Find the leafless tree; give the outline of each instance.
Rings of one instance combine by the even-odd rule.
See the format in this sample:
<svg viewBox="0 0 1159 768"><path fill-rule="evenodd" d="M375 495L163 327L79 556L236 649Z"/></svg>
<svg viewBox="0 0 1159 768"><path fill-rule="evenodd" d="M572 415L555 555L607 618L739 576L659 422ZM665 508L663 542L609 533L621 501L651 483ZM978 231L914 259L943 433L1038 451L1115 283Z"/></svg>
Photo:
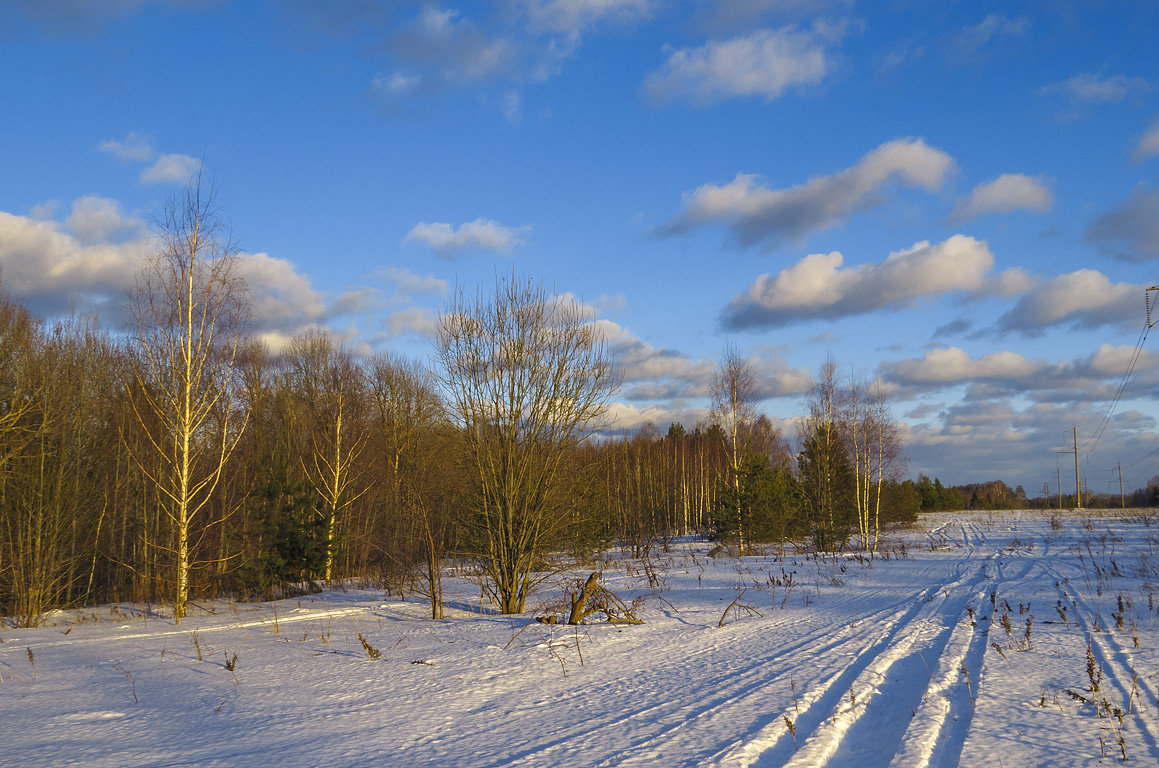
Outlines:
<svg viewBox="0 0 1159 768"><path fill-rule="evenodd" d="M540 560L567 519L561 491L566 455L603 415L615 386L610 351L582 305L549 297L543 287L514 276L497 280L494 295L468 299L461 291L439 318L435 352L450 408L463 432L467 468L477 487L477 533L480 561L503 613L522 613L530 589L546 575L536 571Z"/></svg>
<svg viewBox="0 0 1159 768"><path fill-rule="evenodd" d="M711 419L722 428L726 437L728 464L725 480L733 489L737 507L735 512L738 523L743 520L740 504L741 492L741 466L744 460L757 414L755 408L757 385L751 364L730 344L725 350L713 379L711 395L712 401ZM738 545L742 556L749 553L748 534L741 522L738 529Z"/></svg>
<svg viewBox="0 0 1159 768"><path fill-rule="evenodd" d="M391 508L417 540L422 554L422 579L434 619L443 619L441 570L451 522L449 499L454 495L455 482L439 473L447 445L446 436L440 428L445 422L442 402L432 373L420 364L394 356L379 355L371 361L369 387L372 420L387 469L387 492Z"/></svg>
<svg viewBox="0 0 1159 768"><path fill-rule="evenodd" d="M324 332L310 331L294 337L287 350L287 371L293 396L289 402L295 411L289 418L299 420L300 465L322 501L326 543L324 579L332 580L339 533L348 522L345 518L350 506L367 491L367 483L359 469L358 461L366 444L365 420L362 413L366 378L350 352Z"/></svg>
<svg viewBox="0 0 1159 768"><path fill-rule="evenodd" d="M240 344L248 313L245 283L236 270L236 253L225 230L212 191L202 188L200 177L168 201L158 222L159 250L146 264L131 299L137 325L134 362L129 382L130 401L138 425L144 432L151 457L134 455L136 463L156 489L174 538L166 547L174 557L173 597L176 622L185 615L189 592L189 578L196 542L191 540L194 520L208 505L246 423L246 412L239 407L229 372Z"/></svg>
<svg viewBox="0 0 1159 768"><path fill-rule="evenodd" d="M848 524L853 523L852 492L853 471L846 449L843 425L844 418L836 362L828 359L821 367L818 378L809 392L809 414L803 421L800 436L802 447L798 462L806 514L811 526L814 545L823 550L842 546L848 534Z"/></svg>

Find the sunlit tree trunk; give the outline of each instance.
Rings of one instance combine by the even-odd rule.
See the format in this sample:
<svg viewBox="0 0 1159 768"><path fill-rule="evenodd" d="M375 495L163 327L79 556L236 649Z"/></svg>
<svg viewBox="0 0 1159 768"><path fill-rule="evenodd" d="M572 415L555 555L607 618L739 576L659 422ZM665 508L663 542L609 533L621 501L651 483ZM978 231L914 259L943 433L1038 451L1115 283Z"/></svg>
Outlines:
<svg viewBox="0 0 1159 768"><path fill-rule="evenodd" d="M222 228L212 194L203 190L198 179L180 196L168 201L161 224L159 251L146 265L134 295L133 308L137 319L136 358L130 382L132 407L152 453L160 459L159 466L139 455L138 464L158 492L174 537L168 548L174 559L173 599L176 622L186 615L192 555L191 527L195 517L206 508L245 425L246 414L238 409L228 373L237 352L246 316L245 285L236 270L236 255ZM224 413L225 423L215 430L210 417L217 411Z"/></svg>

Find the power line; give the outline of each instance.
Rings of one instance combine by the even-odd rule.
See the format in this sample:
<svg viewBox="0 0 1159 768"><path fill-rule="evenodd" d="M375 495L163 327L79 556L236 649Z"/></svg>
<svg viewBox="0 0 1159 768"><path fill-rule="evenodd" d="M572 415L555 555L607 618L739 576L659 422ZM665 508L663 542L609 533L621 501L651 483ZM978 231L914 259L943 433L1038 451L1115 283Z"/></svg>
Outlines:
<svg viewBox="0 0 1159 768"><path fill-rule="evenodd" d="M1088 462L1091 454L1098 445L1105 430L1113 414L1125 391L1128 381L1134 370L1141 355L1146 339L1153 324L1152 317L1150 295L1152 291L1159 291L1159 286L1152 286L1145 289L1145 297L1146 317L1126 370L1121 379L1119 385L1104 417L1096 429L1090 446L1083 457L1084 465Z"/></svg>

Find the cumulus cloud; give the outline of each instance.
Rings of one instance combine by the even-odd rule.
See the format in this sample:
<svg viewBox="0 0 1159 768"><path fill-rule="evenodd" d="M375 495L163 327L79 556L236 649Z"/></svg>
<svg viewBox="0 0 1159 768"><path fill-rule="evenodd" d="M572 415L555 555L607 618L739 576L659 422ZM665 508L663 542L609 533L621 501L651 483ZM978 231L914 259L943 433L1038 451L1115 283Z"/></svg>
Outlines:
<svg viewBox="0 0 1159 768"><path fill-rule="evenodd" d="M152 165L142 171L140 175L140 183L145 184L185 183L201 169L201 160L182 154L161 154Z"/></svg>
<svg viewBox="0 0 1159 768"><path fill-rule="evenodd" d="M733 237L745 247L762 243L775 248L785 239L802 239L811 232L835 226L852 213L878 204L882 188L892 184L934 190L956 169L950 156L918 139L899 139L881 145L864 156L856 165L832 175L816 177L803 184L783 189L772 189L760 183L756 175L738 174L732 182L722 186L707 184L683 195L681 211L657 232L663 236L679 234L700 226L722 223L727 225Z"/></svg>
<svg viewBox="0 0 1159 768"><path fill-rule="evenodd" d="M153 156L154 152L151 141L148 137L131 132L122 140L107 140L100 143L97 148L102 152L125 162L137 162L141 163L148 162Z"/></svg>
<svg viewBox="0 0 1159 768"><path fill-rule="evenodd" d="M1151 124L1141 137L1132 154L1132 157L1137 163L1159 155L1159 118Z"/></svg>
<svg viewBox="0 0 1159 768"><path fill-rule="evenodd" d="M488 37L472 20L463 18L458 11L425 4L414 19L396 28L387 41L387 48L402 66L392 72L377 74L372 85L372 91L382 97L395 97L411 93L477 84L499 78L518 78L520 73L520 52L514 39L508 36Z"/></svg>
<svg viewBox="0 0 1159 768"><path fill-rule="evenodd" d="M1084 269L1051 278L1025 294L1012 309L999 317L997 323L999 330L1035 333L1052 326L1071 326L1085 328L1094 328L1106 325L1134 326L1140 321L1143 307L1143 286L1124 283L1113 283L1103 274L1093 269Z"/></svg>
<svg viewBox="0 0 1159 768"><path fill-rule="evenodd" d="M1019 409L1005 399L964 402L945 408L933 422L913 425L906 430L905 441L911 474L936 475L948 483L976 482L982 479L1002 479L1013 485L1022 484L1033 495L1048 478L1052 493L1057 493L1055 451L1068 449L1071 426L1077 424L1081 437L1092 434L1099 424L1104 409L1087 404L1035 404ZM1144 455L1155 447L1153 420L1133 415L1124 419L1115 419L1103 438L1103 445L1114 445L1119 455ZM1091 460L1092 466L1106 466L1114 463L1114 457L1094 455ZM1068 479L1064 471L1063 479L1073 493L1073 475Z"/></svg>
<svg viewBox="0 0 1159 768"><path fill-rule="evenodd" d="M92 205L78 200L79 214L72 222L83 232L83 237L68 231L67 226L51 220L41 220L0 212L0 276L6 291L26 302L34 312L50 315L73 311L92 312L111 302L121 303L125 292L132 286L144 260L154 249L153 242L144 235L125 242L94 242L89 238L99 230L110 226L109 219L95 223L101 216L89 219L83 211Z"/></svg>
<svg viewBox="0 0 1159 768"><path fill-rule="evenodd" d="M679 423L689 427L705 420L710 412L705 408L678 406L674 407L657 405L638 406L613 401L605 412L603 433L611 435L621 435L635 432L650 425L663 430L671 423Z"/></svg>
<svg viewBox="0 0 1159 768"><path fill-rule="evenodd" d="M649 74L644 81L645 93L656 103L683 101L699 106L706 106L735 97L763 97L767 102L780 97L791 87L817 85L832 68L825 48L832 40L831 36L789 27L778 30L760 29L749 34L721 41L711 41L700 47L673 50L660 70Z"/></svg>
<svg viewBox="0 0 1159 768"><path fill-rule="evenodd" d="M122 215L118 201L96 196L86 196L74 201L70 214L65 222L65 227L82 243L87 245L120 240L129 237L140 237L144 235L145 227L141 221Z"/></svg>
<svg viewBox="0 0 1159 768"><path fill-rule="evenodd" d="M1145 79L1140 77L1129 78L1121 74L1105 77L1092 73L1083 73L1063 81L1045 86L1037 92L1042 95L1060 94L1077 103L1088 104L1111 103L1119 102L1132 93L1148 90L1151 84Z"/></svg>
<svg viewBox="0 0 1159 768"><path fill-rule="evenodd" d="M1012 351L1000 351L973 357L958 347L931 350L920 358L883 363L880 368L881 377L897 392L911 395L969 384L966 400L977 400L1021 396L1040 402L1092 402L1110 400L1136 352L1134 347L1103 344L1093 353L1076 359L1051 362L1040 358L1028 358ZM1134 376L1131 380L1131 393L1151 396L1157 384L1154 374L1159 368L1159 354L1143 350L1135 362Z"/></svg>
<svg viewBox="0 0 1159 768"><path fill-rule="evenodd" d="M951 347L928 351L922 358L884 363L881 367L884 378L889 382L907 385L931 385L944 386L983 380L998 380L1012 382L1025 382L1039 375L1047 365L1044 361L1032 361L1015 352L1001 351L972 358L960 348Z"/></svg>
<svg viewBox="0 0 1159 768"><path fill-rule="evenodd" d="M1140 186L1120 205L1096 219L1087 229L1084 236L1086 241L1112 249L1110 254L1122 260L1137 263L1159 258L1159 191ZM1121 244L1127 246L1125 251L1114 247Z"/></svg>
<svg viewBox="0 0 1159 768"><path fill-rule="evenodd" d="M992 181L977 186L968 197L961 201L952 212L950 218L955 221L967 221L989 214L1004 214L1019 210L1042 212L1048 211L1053 203L1053 196L1042 177L1032 177L1015 173L1001 175Z"/></svg>
<svg viewBox="0 0 1159 768"><path fill-rule="evenodd" d="M278 330L291 333L304 326L322 322L327 316L327 303L324 295L314 289L308 277L300 273L290 262L261 253L240 254L237 262L239 272L246 280L251 290L252 313L256 324L264 330Z"/></svg>
<svg viewBox="0 0 1159 768"><path fill-rule="evenodd" d="M978 24L963 29L954 37L953 46L958 55L970 55L976 53L986 46L997 37L1019 35L1023 34L1029 26L1029 20L1026 16L1012 19L1000 14L989 14Z"/></svg>
<svg viewBox="0 0 1159 768"><path fill-rule="evenodd" d="M144 263L157 251L158 243L137 220L122 215L117 202L93 196L77 199L64 223L0 213L0 277L5 291L22 301L35 312L47 316L72 312L95 313L114 326L128 322L126 293L133 287ZM261 253L239 254L236 268L250 287L254 331L272 340L330 322L337 316L364 311L373 303L374 295L366 288L332 294L316 290L308 277L300 273L290 262Z"/></svg>
<svg viewBox="0 0 1159 768"><path fill-rule="evenodd" d="M735 329L782 326L815 319L831 319L866 313L881 309L905 307L920 299L954 293L989 295L1015 292L1027 284L1027 278L1019 271L1007 271L995 276L992 271L994 259L986 243L965 235L956 235L940 243L919 242L910 248L891 253L883 262L843 267L844 257L838 252L811 254L776 274L763 274L743 293L733 299L724 311L723 320L725 327Z"/></svg>
<svg viewBox="0 0 1159 768"><path fill-rule="evenodd" d="M606 319L597 319L593 324L603 335L612 351L624 389L626 399L633 402L668 401L707 397L717 366L716 361L692 358L676 350L657 347L643 340L616 323ZM757 397L762 399L800 395L808 391L812 381L808 371L791 367L777 354L760 355L754 353L747 358L755 376Z"/></svg>
<svg viewBox="0 0 1159 768"><path fill-rule="evenodd" d="M600 319L593 323L604 337L611 348L623 382L627 384L644 381L679 380L682 384L679 394L698 397L707 393L716 365L710 361L692 359L675 350L657 347L644 341L613 321ZM677 393L671 392L666 396L672 396Z"/></svg>
<svg viewBox="0 0 1159 768"><path fill-rule="evenodd" d="M450 258L460 252L471 249L476 249L501 253L508 253L516 246L525 243L526 236L531 230L531 226L507 227L489 219L480 218L473 221L464 223L457 228L448 223L435 222L431 223L421 222L413 227L403 240L404 243L417 242L424 244L440 255Z"/></svg>

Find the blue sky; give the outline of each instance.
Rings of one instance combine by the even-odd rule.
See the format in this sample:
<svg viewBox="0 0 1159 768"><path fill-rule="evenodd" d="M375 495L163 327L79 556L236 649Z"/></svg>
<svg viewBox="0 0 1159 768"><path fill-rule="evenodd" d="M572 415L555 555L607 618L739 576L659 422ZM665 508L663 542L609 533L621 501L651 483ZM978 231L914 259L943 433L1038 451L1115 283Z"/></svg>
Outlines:
<svg viewBox="0 0 1159 768"><path fill-rule="evenodd" d="M0 279L4 290L46 317L71 310L99 312L109 326L150 244L147 222L165 198L203 164L226 210L255 299L255 330L275 346L303 328L329 327L361 352L387 350L426 359L433 320L457 286L471 292L514 270L589 305L618 353L624 380L615 410L621 429L702 418L712 369L727 343L751 358L767 398L760 405L791 437L811 376L828 356L848 375L885 382L895 414L905 422L910 469L957 482L1001 478L1039 494L1077 426L1091 490L1117 490L1117 464L1132 487L1159 473L1159 356L1145 343L1123 396L1095 443L1144 324L1144 288L1159 282L1159 56L1154 45L1159 5L1145 1L928 2L915 0L498 0L494 2L246 2L223 0L10 0L0 3Z"/></svg>

